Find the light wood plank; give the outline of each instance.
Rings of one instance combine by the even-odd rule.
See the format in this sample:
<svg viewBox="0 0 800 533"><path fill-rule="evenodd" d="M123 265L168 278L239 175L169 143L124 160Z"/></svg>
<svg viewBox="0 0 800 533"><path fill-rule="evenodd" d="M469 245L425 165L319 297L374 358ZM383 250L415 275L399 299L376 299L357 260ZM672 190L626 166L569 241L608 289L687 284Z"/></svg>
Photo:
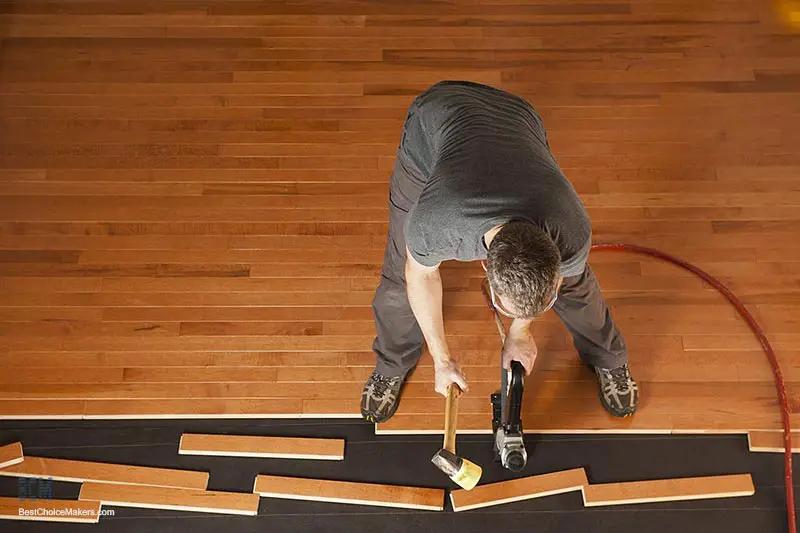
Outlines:
<svg viewBox="0 0 800 533"><path fill-rule="evenodd" d="M417 509L443 511L445 490L436 489L325 480L257 475L253 491L263 497L331 502L336 503Z"/></svg>
<svg viewBox="0 0 800 533"><path fill-rule="evenodd" d="M33 521L42 522L96 523L100 520L101 501L84 501L24 498L0 497L0 519Z"/></svg>
<svg viewBox="0 0 800 533"><path fill-rule="evenodd" d="M250 397L241 399L186 399L104 400L89 400L85 402L84 419L196 419L219 418L296 418L302 417L302 400L294 398L256 399Z"/></svg>
<svg viewBox="0 0 800 533"><path fill-rule="evenodd" d="M89 482L82 484L79 499L99 501L105 506L111 506L143 508L253 516L258 515L259 497L254 494L146 486L122 485Z"/></svg>
<svg viewBox="0 0 800 533"><path fill-rule="evenodd" d="M581 413L523 413L526 431L532 433L555 434L576 434L585 433L608 434L686 434L700 433L744 434L754 430L777 430L781 428L781 417L776 408L757 412L735 413L684 412L676 408L677 413L651 413L646 408L636 412L636 416L621 420L616 419L605 413L600 405L584 402L589 406ZM376 427L376 434L443 434L441 416L421 414L396 415L391 420ZM488 412L484 414L463 414L459 416L458 429L461 434L491 434L491 420Z"/></svg>
<svg viewBox="0 0 800 533"><path fill-rule="evenodd" d="M459 489L449 492L454 512L463 511L548 496L582 489L588 482L584 468L578 468L570 470L538 475L506 481L481 485L469 491Z"/></svg>
<svg viewBox="0 0 800 533"><path fill-rule="evenodd" d="M343 460L345 443L342 439L322 439L231 435L193 434L184 433L181 437L179 448L179 453L185 455L202 455L297 459L338 460Z"/></svg>
<svg viewBox="0 0 800 533"><path fill-rule="evenodd" d="M785 453L785 448L784 435L782 432L768 431L752 431L747 433L748 441L749 451L754 452L762 452ZM800 434L793 432L792 437L792 453L800 453Z"/></svg>
<svg viewBox="0 0 800 533"><path fill-rule="evenodd" d="M67 420L81 419L85 410L86 404L84 400L20 400L0 400L0 420L50 419Z"/></svg>
<svg viewBox="0 0 800 533"><path fill-rule="evenodd" d="M5 476L35 478L51 478L57 481L80 482L97 482L117 484L147 485L196 489L203 489L207 486L209 474L204 472L93 462L27 456L20 464L0 469L0 475Z"/></svg>
<svg viewBox="0 0 800 533"><path fill-rule="evenodd" d="M583 488L584 506L591 507L609 505L620 505L719 498L750 496L756 493L750 473L734 475L670 479L590 485Z"/></svg>
<svg viewBox="0 0 800 533"><path fill-rule="evenodd" d="M0 447L0 469L8 467L23 462L24 458L22 444L19 442L9 444Z"/></svg>

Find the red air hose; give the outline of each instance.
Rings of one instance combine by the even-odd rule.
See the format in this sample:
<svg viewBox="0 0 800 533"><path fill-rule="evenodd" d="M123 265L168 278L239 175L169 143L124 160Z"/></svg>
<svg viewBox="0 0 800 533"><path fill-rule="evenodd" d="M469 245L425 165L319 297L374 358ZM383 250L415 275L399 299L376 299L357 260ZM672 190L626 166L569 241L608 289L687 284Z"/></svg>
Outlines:
<svg viewBox="0 0 800 533"><path fill-rule="evenodd" d="M726 297L748 324L759 340L765 352L773 372L778 395L784 434L785 458L785 486L789 533L797 533L794 503L792 465L792 446L789 403L781 371L775 353L768 340L763 330L741 301L721 282L709 274L697 267L675 257L657 250L630 244L599 244L592 246L592 250L623 250L659 258L689 270L710 284Z"/></svg>

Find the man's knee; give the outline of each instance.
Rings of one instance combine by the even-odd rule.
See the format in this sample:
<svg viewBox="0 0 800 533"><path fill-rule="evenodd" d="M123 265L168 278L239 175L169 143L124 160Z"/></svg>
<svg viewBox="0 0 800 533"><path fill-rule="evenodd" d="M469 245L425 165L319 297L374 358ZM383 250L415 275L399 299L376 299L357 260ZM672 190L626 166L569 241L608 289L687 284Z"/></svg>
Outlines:
<svg viewBox="0 0 800 533"><path fill-rule="evenodd" d="M410 308L410 305L405 284L397 280L392 280L382 275L382 281L375 294L372 303L373 310L377 310L389 308L396 310L401 310L405 308Z"/></svg>

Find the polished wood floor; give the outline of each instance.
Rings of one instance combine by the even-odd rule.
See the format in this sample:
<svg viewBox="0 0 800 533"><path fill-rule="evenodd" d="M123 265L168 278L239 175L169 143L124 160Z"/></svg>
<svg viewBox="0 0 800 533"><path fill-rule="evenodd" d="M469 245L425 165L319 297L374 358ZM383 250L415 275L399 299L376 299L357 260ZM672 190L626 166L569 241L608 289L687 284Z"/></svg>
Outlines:
<svg viewBox="0 0 800 533"><path fill-rule="evenodd" d="M371 302L387 231L388 178L406 107L416 94L440 79L467 79L501 86L530 99L544 118L556 156L591 212L597 242L623 241L652 246L690 260L726 281L763 323L779 354L795 410L800 410L800 97L800 35L776 20L770 3L751 0L574 0L531 3L518 0L421 1L87 0L0 1L0 416L4 418L235 417L357 416L361 385L373 367ZM779 428L779 414L769 366L754 337L721 296L688 273L643 257L599 252L590 258L615 316L629 343L632 368L642 387L641 411L626 421L612 420L600 407L592 374L578 362L562 324L549 315L536 326L541 356L526 391L525 424L528 431L736 431ZM453 352L462 360L473 389L461 402L461 429L484 432L490 428L489 394L498 387L499 340L479 290L481 270L477 263L444 266L446 327ZM444 400L433 392L431 364L426 357L409 382L400 411L381 431L435 431L441 429Z"/></svg>

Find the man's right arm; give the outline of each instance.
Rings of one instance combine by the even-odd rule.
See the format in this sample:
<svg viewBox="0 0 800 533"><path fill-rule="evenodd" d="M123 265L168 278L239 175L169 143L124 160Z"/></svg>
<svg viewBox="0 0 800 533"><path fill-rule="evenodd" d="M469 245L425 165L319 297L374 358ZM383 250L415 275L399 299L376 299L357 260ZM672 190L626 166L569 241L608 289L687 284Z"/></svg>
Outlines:
<svg viewBox="0 0 800 533"><path fill-rule="evenodd" d="M456 383L463 390L467 390L467 385L461 373L458 365L452 358L445 338L442 305L443 292L439 266L429 267L422 265L416 261L407 249L407 256L405 270L408 297L413 312L420 326L430 352L434 360L436 375L436 391L446 395L446 387L451 383Z"/></svg>

